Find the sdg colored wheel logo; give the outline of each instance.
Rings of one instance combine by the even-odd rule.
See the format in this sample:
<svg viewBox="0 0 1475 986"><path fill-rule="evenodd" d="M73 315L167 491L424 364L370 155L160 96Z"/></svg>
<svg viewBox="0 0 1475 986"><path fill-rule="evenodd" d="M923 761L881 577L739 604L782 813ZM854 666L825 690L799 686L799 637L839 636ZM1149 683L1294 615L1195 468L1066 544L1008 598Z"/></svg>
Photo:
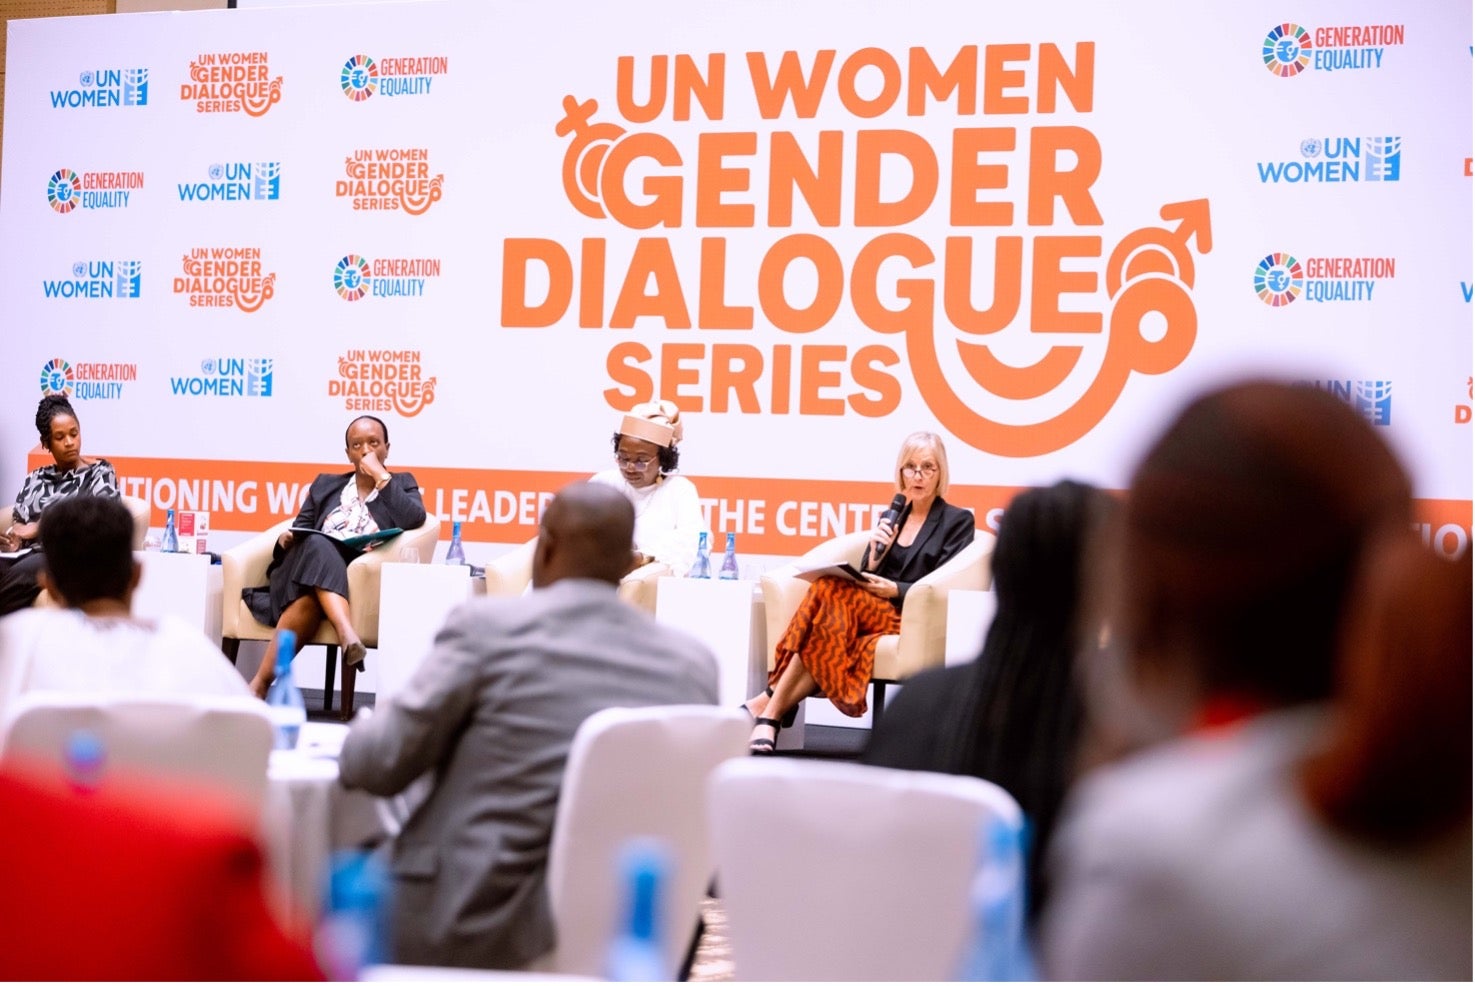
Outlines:
<svg viewBox="0 0 1475 986"><path fill-rule="evenodd" d="M362 102L373 96L377 90L379 73L376 64L372 58L362 54L351 57L344 65L340 74L340 84L345 95L354 102Z"/></svg>
<svg viewBox="0 0 1475 986"><path fill-rule="evenodd" d="M48 182L47 195L49 205L58 213L69 213L79 205L81 186L80 177L70 169L62 168L53 174Z"/></svg>
<svg viewBox="0 0 1475 986"><path fill-rule="evenodd" d="M1304 290L1304 271L1298 260L1289 254L1277 252L1268 255L1259 262L1254 273L1254 286L1257 294L1264 303L1273 307L1282 307L1296 300Z"/></svg>
<svg viewBox="0 0 1475 986"><path fill-rule="evenodd" d="M72 392L73 372L69 362L60 358L54 358L43 366L40 375L40 389L44 395L57 395L70 397Z"/></svg>
<svg viewBox="0 0 1475 986"><path fill-rule="evenodd" d="M335 267L333 283L336 291L347 301L356 301L362 298L368 291L370 271L367 261L358 255L350 254L341 259Z"/></svg>
<svg viewBox="0 0 1475 986"><path fill-rule="evenodd" d="M1287 23L1274 27L1265 37L1262 47L1262 56L1267 69L1279 77L1285 78L1297 75L1308 67L1311 57L1312 41L1307 31L1298 25Z"/></svg>

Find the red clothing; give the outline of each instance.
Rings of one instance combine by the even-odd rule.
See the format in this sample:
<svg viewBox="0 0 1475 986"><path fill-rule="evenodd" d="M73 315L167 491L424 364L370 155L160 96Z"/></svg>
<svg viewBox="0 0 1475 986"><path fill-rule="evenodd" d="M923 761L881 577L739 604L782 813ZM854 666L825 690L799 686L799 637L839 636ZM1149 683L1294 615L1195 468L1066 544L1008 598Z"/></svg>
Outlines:
<svg viewBox="0 0 1475 986"><path fill-rule="evenodd" d="M270 913L264 892L262 856L257 844L230 812L191 792L149 781L136 783L111 778L97 791L76 791L51 770L7 768L0 774L0 917L0 980L322 980L306 938L289 938Z"/></svg>

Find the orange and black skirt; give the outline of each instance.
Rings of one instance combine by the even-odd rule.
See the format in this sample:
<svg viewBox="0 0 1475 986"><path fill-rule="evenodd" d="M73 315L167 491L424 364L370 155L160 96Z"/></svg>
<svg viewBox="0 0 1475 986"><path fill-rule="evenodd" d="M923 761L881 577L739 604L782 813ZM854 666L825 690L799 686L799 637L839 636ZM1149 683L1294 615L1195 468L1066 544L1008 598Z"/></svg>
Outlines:
<svg viewBox="0 0 1475 986"><path fill-rule="evenodd" d="M825 696L845 715L857 718L867 710L866 696L874 665L876 645L880 636L899 633L901 616L892 603L847 580L824 576L812 584L776 647L775 666L769 676L770 687L776 683L795 653Z"/></svg>

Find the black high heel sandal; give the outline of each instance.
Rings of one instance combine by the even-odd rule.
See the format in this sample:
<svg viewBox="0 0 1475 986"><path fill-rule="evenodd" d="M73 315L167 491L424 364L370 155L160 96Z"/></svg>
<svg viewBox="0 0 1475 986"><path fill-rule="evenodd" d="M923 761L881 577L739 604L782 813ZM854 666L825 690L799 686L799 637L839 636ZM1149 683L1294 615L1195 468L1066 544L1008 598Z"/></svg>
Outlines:
<svg viewBox="0 0 1475 986"><path fill-rule="evenodd" d="M784 714L780 721L782 728L790 728L795 724L798 708L797 704ZM746 702L740 704L740 708L754 718L751 711ZM770 686L765 688L765 693L770 699L773 695L773 688Z"/></svg>
<svg viewBox="0 0 1475 986"><path fill-rule="evenodd" d="M782 727L782 721L765 717L758 717L755 721L755 726L773 726L775 735L771 738L759 738L750 740L749 749L750 755L770 756L775 754L777 738Z"/></svg>

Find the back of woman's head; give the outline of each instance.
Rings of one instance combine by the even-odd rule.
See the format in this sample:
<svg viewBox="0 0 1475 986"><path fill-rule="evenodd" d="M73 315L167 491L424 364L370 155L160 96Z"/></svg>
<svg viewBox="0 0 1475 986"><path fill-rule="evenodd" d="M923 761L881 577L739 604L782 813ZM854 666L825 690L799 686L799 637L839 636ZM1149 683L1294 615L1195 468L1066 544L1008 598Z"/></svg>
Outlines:
<svg viewBox="0 0 1475 986"><path fill-rule="evenodd" d="M1119 628L1139 670L1183 679L1198 696L1234 696L1274 706L1327 697L1332 688L1336 635L1351 577L1364 544L1378 532L1409 524L1411 503L1408 479L1389 448L1363 417L1332 395L1309 387L1250 381L1206 394L1188 405L1150 449L1134 475L1122 520Z"/></svg>
<svg viewBox="0 0 1475 986"><path fill-rule="evenodd" d="M1052 625L1064 635L1070 633L1084 585L1082 578L1088 543L1116 504L1111 496L1096 487L1065 479L1048 487L1029 489L1015 495L1002 516L991 564L998 615L1007 618L1048 619L1059 617L1065 622Z"/></svg>
<svg viewBox="0 0 1475 986"><path fill-rule="evenodd" d="M1343 830L1389 843L1435 836L1471 814L1472 565L1468 551L1457 562L1440 558L1404 530L1381 538L1362 558L1342 632L1336 694L1327 743L1306 761L1302 777L1308 799L1324 818Z"/></svg>

